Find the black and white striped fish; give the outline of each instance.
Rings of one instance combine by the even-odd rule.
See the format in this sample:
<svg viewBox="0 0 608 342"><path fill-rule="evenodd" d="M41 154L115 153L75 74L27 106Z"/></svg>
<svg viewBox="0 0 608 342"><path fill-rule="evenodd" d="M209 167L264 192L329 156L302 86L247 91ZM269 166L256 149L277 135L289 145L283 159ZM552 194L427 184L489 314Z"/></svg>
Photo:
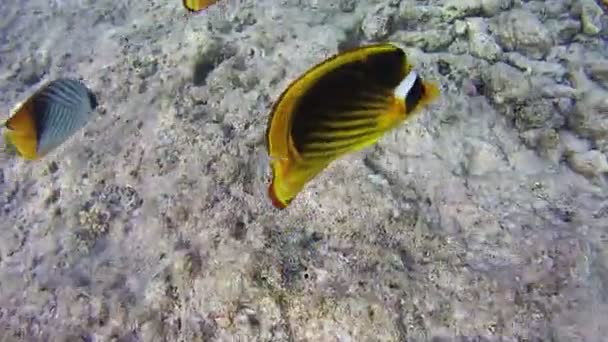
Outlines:
<svg viewBox="0 0 608 342"><path fill-rule="evenodd" d="M63 143L86 124L91 117L98 104L95 94L78 80L67 78L60 78L43 86L20 105L16 109L8 120L4 123L5 133L4 132L5 142L15 148L19 155L28 160L38 160Z"/></svg>

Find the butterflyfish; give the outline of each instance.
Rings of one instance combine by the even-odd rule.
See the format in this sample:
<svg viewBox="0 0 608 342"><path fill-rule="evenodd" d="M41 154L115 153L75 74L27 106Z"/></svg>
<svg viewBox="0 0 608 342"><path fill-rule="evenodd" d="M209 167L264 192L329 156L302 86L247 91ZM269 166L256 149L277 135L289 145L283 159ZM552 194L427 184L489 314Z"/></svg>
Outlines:
<svg viewBox="0 0 608 342"><path fill-rule="evenodd" d="M191 12L198 12L203 10L210 6L219 1L220 0L183 0L183 4L186 9Z"/></svg>
<svg viewBox="0 0 608 342"><path fill-rule="evenodd" d="M45 84L16 108L11 116L3 125L5 130L4 139L8 146L15 150L23 158L29 160L36 160L42 158L69 138L87 123L98 104L96 95L78 80L67 78L60 78Z"/></svg>
<svg viewBox="0 0 608 342"><path fill-rule="evenodd" d="M274 206L281 209L286 208L303 188L332 162L346 154L361 150L374 144L388 131L396 127L417 112L424 108L440 95L437 83L424 81L407 60L406 54L402 49L391 43L382 43L360 47L337 54L311 68L287 87L272 107L266 132L266 146L272 177L268 190L268 194Z"/></svg>

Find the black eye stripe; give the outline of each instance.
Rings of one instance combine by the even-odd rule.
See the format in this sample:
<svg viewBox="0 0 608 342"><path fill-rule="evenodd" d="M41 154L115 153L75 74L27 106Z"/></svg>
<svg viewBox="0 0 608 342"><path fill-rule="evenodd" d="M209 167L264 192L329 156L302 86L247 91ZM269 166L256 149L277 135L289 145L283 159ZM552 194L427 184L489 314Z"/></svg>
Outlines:
<svg viewBox="0 0 608 342"><path fill-rule="evenodd" d="M405 99L406 105L407 110L410 111L417 106L417 105L422 98L424 94L424 89L422 81L420 77L416 75L416 78L412 86L408 92Z"/></svg>

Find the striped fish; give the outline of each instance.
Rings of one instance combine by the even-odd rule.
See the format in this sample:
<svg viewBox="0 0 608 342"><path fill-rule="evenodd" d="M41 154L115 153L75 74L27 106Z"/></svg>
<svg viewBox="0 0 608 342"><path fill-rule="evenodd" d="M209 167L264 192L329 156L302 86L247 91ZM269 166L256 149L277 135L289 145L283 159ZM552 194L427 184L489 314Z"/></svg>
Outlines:
<svg viewBox="0 0 608 342"><path fill-rule="evenodd" d="M220 0L182 0L183 4L185 8L189 11L194 12L198 12L203 10L215 3L219 1Z"/></svg>
<svg viewBox="0 0 608 342"><path fill-rule="evenodd" d="M345 155L373 145L387 132L396 127L414 114L424 108L439 96L439 89L436 84L423 80L408 62L405 53L401 48L389 43L364 46L340 53L313 67L289 85L274 105L269 120L266 135L266 143L273 178L267 192L274 206L281 209L287 207L305 185L335 160Z"/></svg>
<svg viewBox="0 0 608 342"><path fill-rule="evenodd" d="M13 115L4 123L5 131L5 142L16 149L19 155L28 160L36 160L46 155L64 142L85 125L92 116L93 112L98 105L96 97L91 91L78 80L66 78L62 78L50 82L37 91L15 110Z"/></svg>

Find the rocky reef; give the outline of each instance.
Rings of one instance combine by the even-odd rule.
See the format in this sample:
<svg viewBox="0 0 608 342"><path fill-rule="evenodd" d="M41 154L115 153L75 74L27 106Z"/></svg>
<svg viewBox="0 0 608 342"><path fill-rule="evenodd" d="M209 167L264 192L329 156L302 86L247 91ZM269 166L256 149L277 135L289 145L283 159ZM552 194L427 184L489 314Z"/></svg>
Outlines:
<svg viewBox="0 0 608 342"><path fill-rule="evenodd" d="M608 120L608 20L605 3L592 0L257 0L225 0L201 14L187 16L179 1L3 0L0 42L0 107L4 113L44 80L65 76L79 77L99 95L100 113L82 132L40 163L9 160L0 169L0 340L9 341L601 341L608 333ZM441 83L441 100L384 137L378 145L335 162L300 194L287 210L274 210L264 197L268 174L262 156L267 117L274 100L293 79L321 60L349 47L387 40L403 46L422 77Z"/></svg>

